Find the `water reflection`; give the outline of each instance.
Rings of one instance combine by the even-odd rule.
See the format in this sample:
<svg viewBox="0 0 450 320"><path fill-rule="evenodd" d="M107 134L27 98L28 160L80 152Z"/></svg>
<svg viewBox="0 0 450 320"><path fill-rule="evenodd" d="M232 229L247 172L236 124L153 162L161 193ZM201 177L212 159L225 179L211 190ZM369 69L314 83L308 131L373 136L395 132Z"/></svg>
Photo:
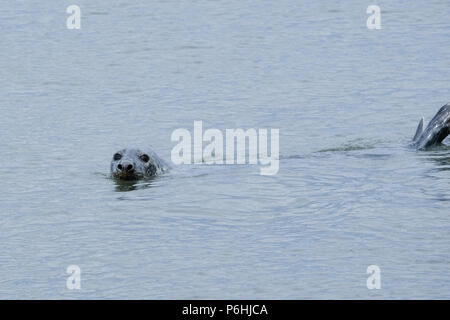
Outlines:
<svg viewBox="0 0 450 320"><path fill-rule="evenodd" d="M144 180L124 180L113 178L110 179L114 180L115 186L115 191L118 192L126 192L145 189L152 187L155 179L155 177L151 177Z"/></svg>
<svg viewBox="0 0 450 320"><path fill-rule="evenodd" d="M437 165L436 170L443 171L449 171L450 169L450 152L446 152L448 153L441 154L436 156L430 157L428 159L433 161Z"/></svg>
<svg viewBox="0 0 450 320"><path fill-rule="evenodd" d="M439 171L449 171L450 169L450 146L446 145L442 145L437 147L436 147L426 152L423 152L423 157L428 161L430 161L437 165L435 169Z"/></svg>

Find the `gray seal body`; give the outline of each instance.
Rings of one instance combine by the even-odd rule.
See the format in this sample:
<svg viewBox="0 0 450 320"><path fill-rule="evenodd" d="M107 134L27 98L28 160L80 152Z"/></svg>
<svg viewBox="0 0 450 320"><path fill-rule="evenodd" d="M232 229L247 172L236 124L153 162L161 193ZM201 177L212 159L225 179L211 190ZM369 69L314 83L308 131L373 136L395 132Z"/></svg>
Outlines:
<svg viewBox="0 0 450 320"><path fill-rule="evenodd" d="M115 178L127 180L134 180L148 178L158 175L168 170L168 166L165 161L160 158L154 151L150 150L143 151L139 149L122 149L114 154L110 167L111 175Z"/></svg>
<svg viewBox="0 0 450 320"><path fill-rule="evenodd" d="M433 146L440 144L450 133L450 103L448 103L442 107L432 119L424 131L424 119L422 118L417 128L415 135L413 139L412 146L420 150L426 149Z"/></svg>

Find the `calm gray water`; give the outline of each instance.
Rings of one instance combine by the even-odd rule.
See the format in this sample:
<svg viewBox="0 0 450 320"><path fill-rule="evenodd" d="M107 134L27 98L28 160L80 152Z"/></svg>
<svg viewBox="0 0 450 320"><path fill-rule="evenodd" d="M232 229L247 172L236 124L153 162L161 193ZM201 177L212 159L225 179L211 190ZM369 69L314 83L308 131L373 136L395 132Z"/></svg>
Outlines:
<svg viewBox="0 0 450 320"><path fill-rule="evenodd" d="M430 119L450 98L450 25L448 0L381 2L381 30L366 29L368 1L170 1L3 1L0 6L0 157L0 298L87 299L99 298L142 299L206 298L211 299L450 298L450 147L420 152L407 148L421 116ZM280 170L276 176L262 176L255 165L181 165L149 183L120 184L108 177L111 157L120 147L151 147L168 162L175 143L169 139L175 128L193 129L193 120L202 120L204 128L280 128ZM66 29L67 7L72 4L81 6L81 30ZM366 267L375 264L381 268L381 289L368 290ZM67 266L81 267L81 290L66 289Z"/></svg>

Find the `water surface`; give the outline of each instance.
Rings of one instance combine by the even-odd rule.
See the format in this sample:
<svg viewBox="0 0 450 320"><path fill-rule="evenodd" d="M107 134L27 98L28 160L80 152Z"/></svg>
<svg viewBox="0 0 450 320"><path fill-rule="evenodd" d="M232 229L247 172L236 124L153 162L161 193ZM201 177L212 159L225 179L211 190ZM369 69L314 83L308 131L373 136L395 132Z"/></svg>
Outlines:
<svg viewBox="0 0 450 320"><path fill-rule="evenodd" d="M382 30L367 30L367 2L305 1L76 1L82 12L81 30L67 30L65 9L74 2L47 1L38 2L3 0L0 12L0 112L0 178L0 298L222 299L377 298L450 298L450 188L450 148L418 152L407 147L422 115L429 120L441 106L450 100L449 79L450 22L448 1L381 3ZM193 120L202 120L205 128L280 128L280 170L276 176L261 176L257 166L176 166L166 175L138 184L118 183L107 177L112 154L122 147L151 147L167 160L175 143L170 141L171 132L179 127L193 130ZM81 267L81 291L66 289L66 267L73 264ZM382 289L368 291L366 268L373 263L381 268Z"/></svg>

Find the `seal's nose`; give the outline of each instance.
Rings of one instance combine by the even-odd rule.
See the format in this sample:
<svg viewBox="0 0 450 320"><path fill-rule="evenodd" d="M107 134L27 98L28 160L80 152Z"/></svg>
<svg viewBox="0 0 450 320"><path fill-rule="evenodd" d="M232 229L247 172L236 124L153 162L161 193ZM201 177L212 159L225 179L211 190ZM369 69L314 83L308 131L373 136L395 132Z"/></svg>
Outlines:
<svg viewBox="0 0 450 320"><path fill-rule="evenodd" d="M123 162L119 163L117 167L120 171L127 172L132 172L134 169L134 165L132 163L123 161L125 162Z"/></svg>

